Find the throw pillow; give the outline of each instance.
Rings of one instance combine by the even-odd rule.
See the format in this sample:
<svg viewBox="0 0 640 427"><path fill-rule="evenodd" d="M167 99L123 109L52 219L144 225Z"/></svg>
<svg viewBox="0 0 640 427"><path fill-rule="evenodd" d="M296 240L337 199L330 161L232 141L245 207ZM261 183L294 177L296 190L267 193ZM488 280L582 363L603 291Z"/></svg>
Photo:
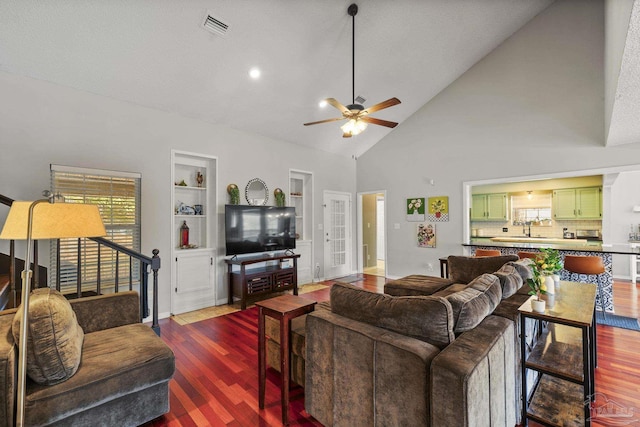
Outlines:
<svg viewBox="0 0 640 427"><path fill-rule="evenodd" d="M474 328L487 316L492 313L500 302L502 294L499 278L492 274L484 274L474 279L464 290L452 294L445 297L451 304L453 312L454 328L454 332L456 335Z"/></svg>
<svg viewBox="0 0 640 427"><path fill-rule="evenodd" d="M502 299L506 299L516 293L516 291L522 287L523 283L523 279L512 264L511 263L504 264L499 270L493 273L499 280L501 285L502 291Z"/></svg>
<svg viewBox="0 0 640 427"><path fill-rule="evenodd" d="M80 363L84 332L78 323L74 312L70 304L64 296L58 292L49 288L38 288L31 293L29 304L29 332L27 342L27 373L32 380L40 384L51 385L65 381L76 373ZM20 306L15 315L12 326L12 332L17 345L19 344L23 306Z"/></svg>
<svg viewBox="0 0 640 427"><path fill-rule="evenodd" d="M525 284L528 278L533 278L532 266L535 262L529 258L524 258L517 261L508 262L507 264L513 266L521 277Z"/></svg>
<svg viewBox="0 0 640 427"><path fill-rule="evenodd" d="M444 348L455 339L451 306L447 300L441 297L431 296L393 296L367 291L350 284L342 283L335 283L331 288L330 294L331 308L332 312L350 319L370 324L374 326L389 330L424 341L440 348Z"/></svg>

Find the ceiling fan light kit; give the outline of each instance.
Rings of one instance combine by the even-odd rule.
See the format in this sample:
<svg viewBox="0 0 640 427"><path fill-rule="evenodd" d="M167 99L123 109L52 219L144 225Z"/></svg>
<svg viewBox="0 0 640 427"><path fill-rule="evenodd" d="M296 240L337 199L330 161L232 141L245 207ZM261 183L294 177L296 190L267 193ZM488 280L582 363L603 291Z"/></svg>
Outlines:
<svg viewBox="0 0 640 427"><path fill-rule="evenodd" d="M369 117L369 114L401 103L399 99L394 97L366 109L362 104L356 103L355 92L355 16L358 11L358 6L354 3L347 8L348 15L352 17L352 104L345 106L333 98L327 98L325 101L337 109L342 113L342 117L322 120L303 124L306 126L348 119L346 123L340 127L343 132L343 137L348 138L359 134L366 129L369 123L387 127L394 128L399 123Z"/></svg>

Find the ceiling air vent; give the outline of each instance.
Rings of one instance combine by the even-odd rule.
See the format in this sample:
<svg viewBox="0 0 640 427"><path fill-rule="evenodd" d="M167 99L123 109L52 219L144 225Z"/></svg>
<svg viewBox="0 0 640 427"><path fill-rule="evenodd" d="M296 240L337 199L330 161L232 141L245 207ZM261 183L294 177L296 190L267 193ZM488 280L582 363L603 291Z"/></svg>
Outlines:
<svg viewBox="0 0 640 427"><path fill-rule="evenodd" d="M366 100L366 99L361 96L357 96L355 99L355 103L363 105Z"/></svg>
<svg viewBox="0 0 640 427"><path fill-rule="evenodd" d="M215 17L208 13L204 21L203 26L207 31L223 36L226 36L229 28L229 25L225 23L220 19Z"/></svg>

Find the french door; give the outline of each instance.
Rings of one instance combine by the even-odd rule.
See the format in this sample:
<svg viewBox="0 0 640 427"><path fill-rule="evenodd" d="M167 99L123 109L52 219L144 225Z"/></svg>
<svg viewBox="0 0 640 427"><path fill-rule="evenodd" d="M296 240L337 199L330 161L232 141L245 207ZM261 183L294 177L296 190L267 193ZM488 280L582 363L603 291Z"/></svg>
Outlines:
<svg viewBox="0 0 640 427"><path fill-rule="evenodd" d="M351 262L352 245L351 240L351 194L342 192L325 191L323 196L324 212L324 274L325 280L349 275L352 271Z"/></svg>

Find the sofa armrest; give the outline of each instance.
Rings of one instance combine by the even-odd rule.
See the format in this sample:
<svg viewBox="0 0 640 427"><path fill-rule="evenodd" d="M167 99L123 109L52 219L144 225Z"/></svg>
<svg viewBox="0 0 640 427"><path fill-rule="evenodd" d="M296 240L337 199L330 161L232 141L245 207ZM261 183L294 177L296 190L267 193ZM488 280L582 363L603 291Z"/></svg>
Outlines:
<svg viewBox="0 0 640 427"><path fill-rule="evenodd" d="M14 341L12 333L12 322L15 315L16 309L13 309L0 312L0 427L13 427L15 396L17 385L17 348Z"/></svg>
<svg viewBox="0 0 640 427"><path fill-rule="evenodd" d="M76 315L78 322L83 329L85 334L97 331L140 322L140 305L138 293L134 291L122 292L70 300L71 305Z"/></svg>
<svg viewBox="0 0 640 427"><path fill-rule="evenodd" d="M329 311L322 310L309 313L306 322L306 354L305 409L323 425L368 425L375 426L398 425L429 425L429 365L440 350L435 346L420 340L338 315Z"/></svg>
<svg viewBox="0 0 640 427"><path fill-rule="evenodd" d="M514 325L512 321L501 317L489 315L477 327L460 335L456 340L435 357L431 365L431 425L436 426L444 425L467 426L474 425L477 420L489 420L489 426L513 427L516 423L517 413L517 394L515 378Z"/></svg>

